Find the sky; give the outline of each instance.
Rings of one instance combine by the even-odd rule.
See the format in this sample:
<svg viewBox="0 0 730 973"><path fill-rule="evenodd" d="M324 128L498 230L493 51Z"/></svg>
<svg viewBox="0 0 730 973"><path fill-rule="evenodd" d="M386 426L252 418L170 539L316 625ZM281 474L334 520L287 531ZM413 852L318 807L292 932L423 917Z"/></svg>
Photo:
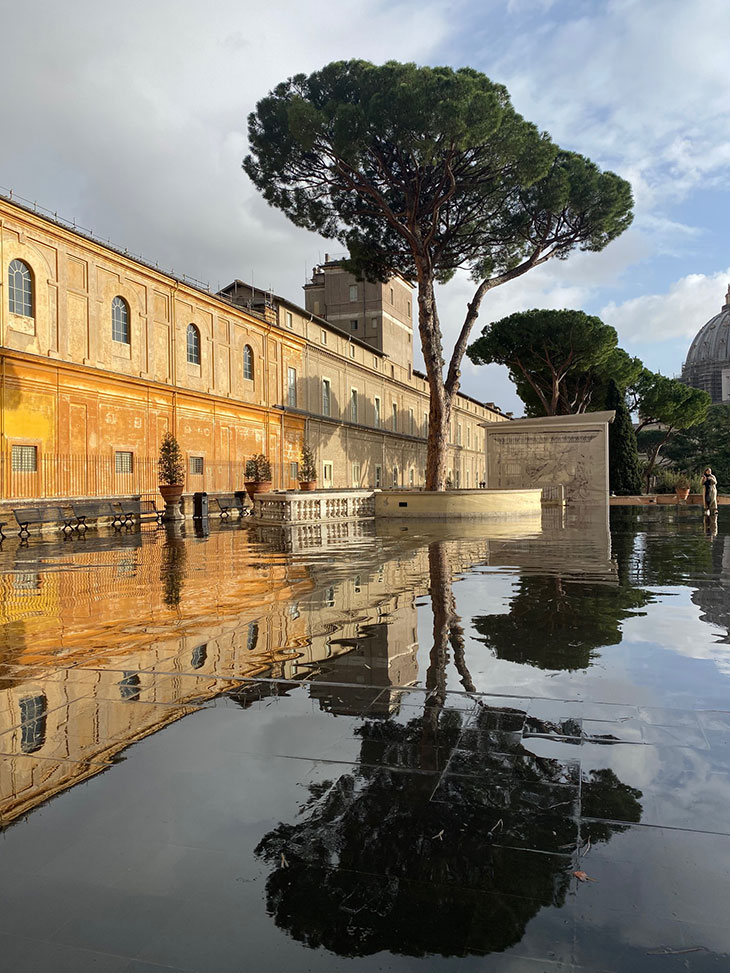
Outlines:
<svg viewBox="0 0 730 973"><path fill-rule="evenodd" d="M248 0L128 0L123 4L29 0L13 8L13 37L0 60L1 191L16 193L169 271L194 277L217 290L238 276L303 304L302 284L325 253L339 254L338 244L297 228L262 200L240 167L247 150L246 119L260 98L294 73L314 71L333 59L363 58L379 64L392 59L430 65L472 66L509 89L515 109L563 146L630 180L636 201L633 226L599 254L575 253L566 261L552 261L487 295L475 331L510 312L535 307L583 309L617 328L620 345L655 371L678 376L692 337L722 307L730 276L727 227L730 208L730 14L726 0L466 0L455 2L358 0L252 3ZM503 367L476 367L464 360L462 390L521 415L522 407ZM473 285L464 274L439 291L438 300L447 349L457 335Z"/></svg>

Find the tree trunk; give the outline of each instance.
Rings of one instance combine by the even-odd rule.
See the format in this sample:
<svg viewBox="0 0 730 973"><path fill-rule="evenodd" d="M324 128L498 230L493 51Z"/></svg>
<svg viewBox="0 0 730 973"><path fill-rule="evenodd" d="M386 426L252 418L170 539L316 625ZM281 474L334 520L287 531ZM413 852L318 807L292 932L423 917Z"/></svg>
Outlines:
<svg viewBox="0 0 730 973"><path fill-rule="evenodd" d="M430 395L426 472L426 490L443 491L446 485L447 463L446 451L451 414L452 397L445 388L443 373L444 365L442 343L436 308L433 283L425 272L421 273L419 267L418 292L418 315L419 331Z"/></svg>

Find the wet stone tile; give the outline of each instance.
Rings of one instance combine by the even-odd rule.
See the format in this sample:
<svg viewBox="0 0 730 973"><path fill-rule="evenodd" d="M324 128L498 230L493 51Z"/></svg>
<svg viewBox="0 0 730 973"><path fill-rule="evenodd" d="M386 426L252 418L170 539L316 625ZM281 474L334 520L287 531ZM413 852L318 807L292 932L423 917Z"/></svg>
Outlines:
<svg viewBox="0 0 730 973"><path fill-rule="evenodd" d="M643 724L642 729L643 742L658 746L690 747L701 750L707 750L709 745L705 735L699 728L684 724L674 726L670 725L657 725Z"/></svg>
<svg viewBox="0 0 730 973"><path fill-rule="evenodd" d="M479 752L497 751L502 752L519 751L523 736L522 730L510 731L483 728L479 725L467 727L461 735L458 741L458 749Z"/></svg>
<svg viewBox="0 0 730 973"><path fill-rule="evenodd" d="M701 714L688 710L655 707L639 706L639 718L647 724L671 727L687 727L698 729L702 721Z"/></svg>
<svg viewBox="0 0 730 973"><path fill-rule="evenodd" d="M571 717L562 720L552 721L528 716L525 722L523 737L541 736L558 739L573 739L580 740L583 734L582 720Z"/></svg>
<svg viewBox="0 0 730 973"><path fill-rule="evenodd" d="M426 744L367 739L363 744L359 756L360 764L380 767L414 771L440 775L449 763L451 752L448 748L443 748Z"/></svg>
<svg viewBox="0 0 730 973"><path fill-rule="evenodd" d="M621 722L627 720L636 720L640 718L638 706L616 703L597 702L587 699L582 703L582 713L584 721L593 720L604 722Z"/></svg>
<svg viewBox="0 0 730 973"><path fill-rule="evenodd" d="M466 776L483 776L485 772L485 762L483 754L479 750L457 749L450 754L448 765L448 771L449 775ZM489 775L491 780L508 780L512 776L518 756L514 753L506 754L490 751L489 756Z"/></svg>
<svg viewBox="0 0 730 973"><path fill-rule="evenodd" d="M548 782L556 784L571 784L578 785L580 780L580 764L578 760L569 758L555 759L537 756L528 752L518 754L515 763L515 773L522 780L526 782Z"/></svg>
<svg viewBox="0 0 730 973"><path fill-rule="evenodd" d="M583 727L584 740L591 743L634 743L639 744L644 742L640 720L624 719L612 722L593 720L583 720Z"/></svg>

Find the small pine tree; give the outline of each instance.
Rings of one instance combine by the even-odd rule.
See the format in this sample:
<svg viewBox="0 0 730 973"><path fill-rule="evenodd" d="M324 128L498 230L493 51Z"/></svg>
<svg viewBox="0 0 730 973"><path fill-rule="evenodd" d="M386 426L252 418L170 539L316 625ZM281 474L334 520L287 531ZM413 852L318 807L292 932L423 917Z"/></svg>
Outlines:
<svg viewBox="0 0 730 973"><path fill-rule="evenodd" d="M628 408L623 394L614 380L610 380L606 397L606 408L616 412L614 420L609 426L609 485L611 493L618 495L639 495L642 491L642 486L636 437Z"/></svg>
<svg viewBox="0 0 730 973"><path fill-rule="evenodd" d="M176 485L184 483L185 477L185 464L179 444L176 438L171 432L167 432L161 441L158 465L159 482L166 485Z"/></svg>
<svg viewBox="0 0 730 973"><path fill-rule="evenodd" d="M302 482L310 482L317 480L317 470L313 451L310 445L305 440L301 447L301 461L298 478Z"/></svg>

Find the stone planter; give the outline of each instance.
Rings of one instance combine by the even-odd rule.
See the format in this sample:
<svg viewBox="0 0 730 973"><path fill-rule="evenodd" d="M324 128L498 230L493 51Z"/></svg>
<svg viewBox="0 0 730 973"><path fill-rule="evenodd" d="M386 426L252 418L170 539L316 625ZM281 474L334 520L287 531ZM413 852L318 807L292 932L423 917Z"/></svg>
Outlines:
<svg viewBox="0 0 730 973"><path fill-rule="evenodd" d="M159 484L158 489L165 502L164 522L168 522L181 521L185 519L183 514L180 509L180 501L184 488L184 484Z"/></svg>
<svg viewBox="0 0 730 973"><path fill-rule="evenodd" d="M161 495L166 504L173 503L178 503L182 495L184 487L183 484L159 484L158 488Z"/></svg>
<svg viewBox="0 0 730 973"><path fill-rule="evenodd" d="M300 491L310 492L316 490L316 480L303 481L299 480L299 487Z"/></svg>
<svg viewBox="0 0 730 973"><path fill-rule="evenodd" d="M266 493L270 492L272 485L272 481L245 481L245 488L252 502L255 494Z"/></svg>
<svg viewBox="0 0 730 973"><path fill-rule="evenodd" d="M690 492L690 488L675 488L675 492L677 501L686 502Z"/></svg>

